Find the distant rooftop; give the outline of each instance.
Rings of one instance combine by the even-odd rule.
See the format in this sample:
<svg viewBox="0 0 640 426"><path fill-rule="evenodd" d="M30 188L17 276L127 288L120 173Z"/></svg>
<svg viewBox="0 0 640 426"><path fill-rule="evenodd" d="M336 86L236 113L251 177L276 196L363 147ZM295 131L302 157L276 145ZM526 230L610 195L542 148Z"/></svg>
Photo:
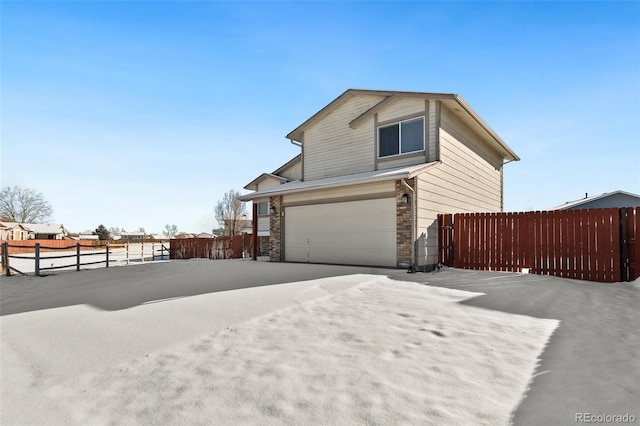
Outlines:
<svg viewBox="0 0 640 426"><path fill-rule="evenodd" d="M586 193L584 198L572 201L567 202L558 206L552 208L549 210L562 210L574 208L584 204L591 203L595 201L600 200L604 198L611 197L616 195L620 195L625 196L631 198L636 198L640 204L640 195L635 194L628 192L620 190L589 197Z"/></svg>

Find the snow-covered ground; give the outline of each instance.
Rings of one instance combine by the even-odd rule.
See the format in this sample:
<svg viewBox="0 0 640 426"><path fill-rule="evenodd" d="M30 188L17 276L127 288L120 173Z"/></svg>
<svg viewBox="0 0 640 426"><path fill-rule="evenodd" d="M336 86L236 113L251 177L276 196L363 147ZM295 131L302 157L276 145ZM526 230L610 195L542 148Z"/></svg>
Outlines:
<svg viewBox="0 0 640 426"><path fill-rule="evenodd" d="M165 248L169 249L169 242L159 243L149 243L127 243L128 248L123 244L115 244L110 247L109 262L109 267L136 264L152 261L155 255L155 260L169 260L169 252L165 250L164 254L160 251L163 244ZM43 275L62 270L76 270L77 258L76 248L68 250L42 251L40 255L40 268ZM80 266L82 270L89 269L102 268L106 267L106 247L97 247L93 249L81 251L80 263L94 263ZM34 253L24 253L20 254L13 254L9 261L11 266L26 274L33 274L35 270ZM51 271L43 268L57 267ZM56 258L59 256L69 256L62 258ZM71 241L70 245L75 244Z"/></svg>
<svg viewBox="0 0 640 426"><path fill-rule="evenodd" d="M398 424L445 425L461 424L505 425L525 393L542 352L559 321L486 310L458 303L480 294L397 281L376 275L350 275L284 285L243 289L165 301L112 312L99 311L84 305L11 315L2 317L3 343L2 373L4 425L20 424L21 408L28 417L41 419L27 407L52 407L48 424L152 424L156 425L199 424L323 424L327 425ZM154 333L161 334L172 327L169 318L182 318L210 330L195 337L137 355L134 349L126 356L110 360L107 342L154 341ZM285 288L302 292L297 303L223 328L215 321L195 321L194 315L222 315L233 318L269 304ZM28 362L19 336L28 334L61 335ZM65 358L57 367L57 375L37 368L54 355ZM348 289L333 295L324 290L341 287ZM16 343L9 348L5 336Z"/></svg>

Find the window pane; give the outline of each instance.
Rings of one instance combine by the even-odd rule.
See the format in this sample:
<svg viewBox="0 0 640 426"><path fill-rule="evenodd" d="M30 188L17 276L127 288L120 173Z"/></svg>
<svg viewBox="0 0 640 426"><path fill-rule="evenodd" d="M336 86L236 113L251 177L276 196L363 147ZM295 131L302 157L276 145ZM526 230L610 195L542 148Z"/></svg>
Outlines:
<svg viewBox="0 0 640 426"><path fill-rule="evenodd" d="M423 119L421 119L404 122L402 124L402 141L401 152L405 153L424 150L424 132Z"/></svg>
<svg viewBox="0 0 640 426"><path fill-rule="evenodd" d="M259 202L257 206L258 214L261 215L267 215L268 213L268 202Z"/></svg>
<svg viewBox="0 0 640 426"><path fill-rule="evenodd" d="M399 154L399 127L397 124L390 126L384 127L379 129L379 157L381 157Z"/></svg>

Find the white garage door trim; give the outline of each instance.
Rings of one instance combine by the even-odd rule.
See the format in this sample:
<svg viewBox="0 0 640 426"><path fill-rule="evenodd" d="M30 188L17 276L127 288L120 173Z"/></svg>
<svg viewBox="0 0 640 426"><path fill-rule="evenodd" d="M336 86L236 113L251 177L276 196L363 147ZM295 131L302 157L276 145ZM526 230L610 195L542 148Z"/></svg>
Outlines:
<svg viewBox="0 0 640 426"><path fill-rule="evenodd" d="M293 206L285 207L284 226L284 239L285 261L300 262L397 267L396 238L396 198L380 198L375 199Z"/></svg>

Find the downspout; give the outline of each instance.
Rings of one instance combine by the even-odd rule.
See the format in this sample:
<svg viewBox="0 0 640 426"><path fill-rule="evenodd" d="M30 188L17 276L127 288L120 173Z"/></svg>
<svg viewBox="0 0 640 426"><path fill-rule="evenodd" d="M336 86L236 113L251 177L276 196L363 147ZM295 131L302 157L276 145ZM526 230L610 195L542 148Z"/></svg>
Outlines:
<svg viewBox="0 0 640 426"><path fill-rule="evenodd" d="M404 178L403 178L401 182L411 193L411 262L409 268L408 273L416 273L415 244L415 230L416 226L415 209L415 192L413 188L408 184Z"/></svg>

